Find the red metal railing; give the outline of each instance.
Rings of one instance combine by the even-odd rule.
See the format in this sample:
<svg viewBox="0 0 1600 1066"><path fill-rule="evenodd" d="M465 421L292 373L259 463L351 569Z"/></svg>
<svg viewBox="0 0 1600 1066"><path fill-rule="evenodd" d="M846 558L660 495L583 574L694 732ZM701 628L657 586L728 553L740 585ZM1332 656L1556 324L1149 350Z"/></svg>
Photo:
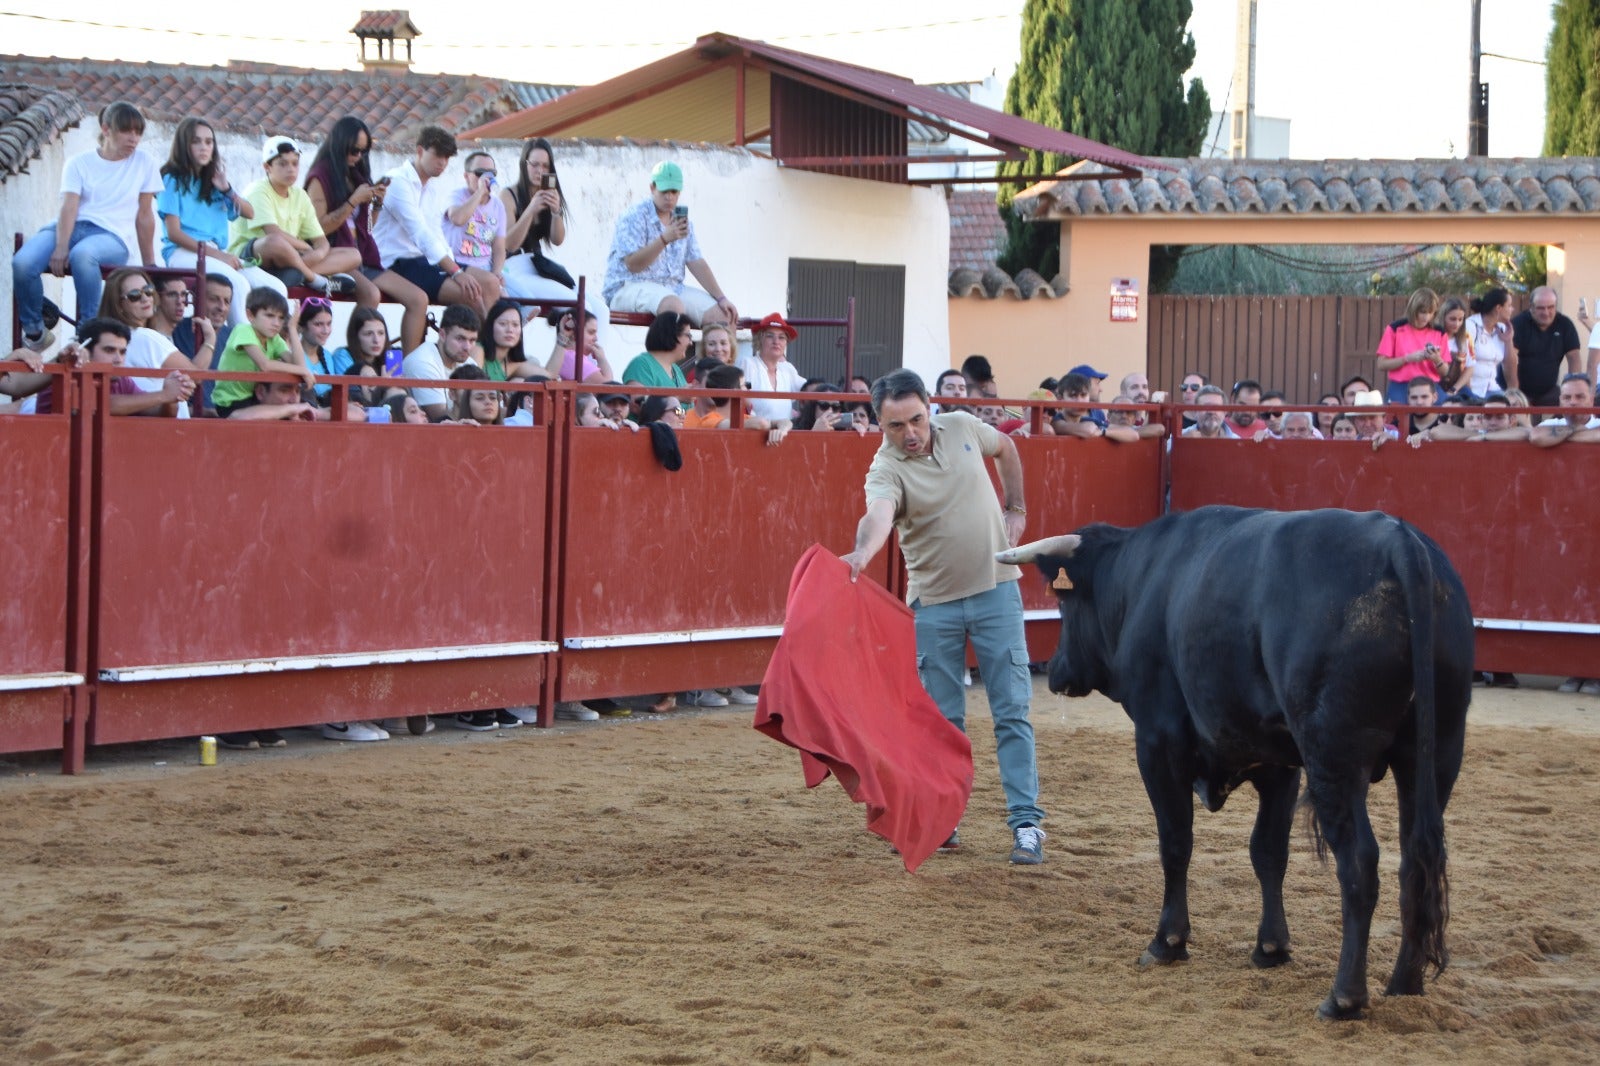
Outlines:
<svg viewBox="0 0 1600 1066"><path fill-rule="evenodd" d="M89 744L538 703L547 725L556 700L752 683L760 678L780 627L792 561L814 541L844 552L853 542L865 471L880 438L796 430L774 447L763 432L680 432L681 471L657 463L648 433L574 427L575 396L606 391L605 385L494 383L494 389L536 393L534 428L368 426L339 421L292 426L109 416L109 377L163 372L58 367L62 414L0 417L13 466L0 509L0 537L30 549L0 616L0 752L61 748L65 771L80 769ZM1353 446L1338 442L1234 442L1180 439L1170 444L1172 509L1219 503L1288 507L1379 507L1412 520L1439 541L1460 569L1480 621L1478 661L1484 669L1593 674L1600 645L1600 557L1584 548L1599 505L1600 473L1583 443L1547 451L1516 443ZM1028 539L1098 521L1133 526L1163 513L1167 441L1018 439L1027 484ZM1031 574L1023 584L1031 654L1046 659L1057 636L1052 594ZM894 552L878 557L867 579L904 589ZM483 388L482 381L427 383L430 387ZM1175 424L1179 410L1143 405ZM265 377L198 371L203 378Z"/></svg>

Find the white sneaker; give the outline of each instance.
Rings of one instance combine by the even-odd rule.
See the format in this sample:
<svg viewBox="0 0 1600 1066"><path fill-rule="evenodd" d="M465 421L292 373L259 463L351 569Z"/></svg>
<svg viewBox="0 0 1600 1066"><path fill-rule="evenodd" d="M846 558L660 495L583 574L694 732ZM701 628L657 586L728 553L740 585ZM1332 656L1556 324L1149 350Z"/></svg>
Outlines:
<svg viewBox="0 0 1600 1066"><path fill-rule="evenodd" d="M970 668L966 669L964 669L963 678L963 683L964 687L972 687L972 676Z"/></svg>
<svg viewBox="0 0 1600 1066"><path fill-rule="evenodd" d="M730 703L738 705L756 705L759 701L758 696L739 687L728 689L724 694Z"/></svg>
<svg viewBox="0 0 1600 1066"><path fill-rule="evenodd" d="M1591 678L1583 681L1579 688L1579 692L1586 695L1600 695L1600 679L1595 679Z"/></svg>
<svg viewBox="0 0 1600 1066"><path fill-rule="evenodd" d="M365 742L388 740L389 734L364 722L355 721L339 723L324 723L321 728L321 735L326 739L338 741Z"/></svg>
<svg viewBox="0 0 1600 1066"><path fill-rule="evenodd" d="M509 714L515 717L524 724L536 724L537 720L538 710L537 706L522 706L518 707L510 707L506 709Z"/></svg>
<svg viewBox="0 0 1600 1066"><path fill-rule="evenodd" d="M1558 686L1557 691L1561 693L1575 693L1579 691L1584 679L1573 677L1568 677Z"/></svg>
<svg viewBox="0 0 1600 1066"><path fill-rule="evenodd" d="M42 352L48 349L55 340L53 331L44 330L36 337L23 336L23 347L31 351Z"/></svg>
<svg viewBox="0 0 1600 1066"><path fill-rule="evenodd" d="M377 739L384 740L390 739L390 733L380 722L371 720L361 723L361 724L381 735Z"/></svg>
<svg viewBox="0 0 1600 1066"><path fill-rule="evenodd" d="M381 730L392 735L396 733L407 731L407 726L406 719L402 718L394 718L392 717L377 721L371 723Z"/></svg>
<svg viewBox="0 0 1600 1066"><path fill-rule="evenodd" d="M724 707L729 705L729 700L713 690L701 690L690 694L684 702L701 707Z"/></svg>
<svg viewBox="0 0 1600 1066"><path fill-rule="evenodd" d="M593 721L598 720L600 716L598 712L585 707L581 703L564 701L557 703L554 713L556 719L576 721Z"/></svg>

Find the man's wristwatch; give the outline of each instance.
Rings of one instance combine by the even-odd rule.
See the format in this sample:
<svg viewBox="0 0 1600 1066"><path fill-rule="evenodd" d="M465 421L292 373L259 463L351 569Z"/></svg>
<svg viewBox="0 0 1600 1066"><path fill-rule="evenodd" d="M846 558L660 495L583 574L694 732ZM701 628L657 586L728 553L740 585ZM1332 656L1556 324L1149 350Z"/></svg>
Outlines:
<svg viewBox="0 0 1600 1066"><path fill-rule="evenodd" d="M1018 505L1008 505L1004 508L1006 512L1025 516L1027 512L1024 506Z"/></svg>

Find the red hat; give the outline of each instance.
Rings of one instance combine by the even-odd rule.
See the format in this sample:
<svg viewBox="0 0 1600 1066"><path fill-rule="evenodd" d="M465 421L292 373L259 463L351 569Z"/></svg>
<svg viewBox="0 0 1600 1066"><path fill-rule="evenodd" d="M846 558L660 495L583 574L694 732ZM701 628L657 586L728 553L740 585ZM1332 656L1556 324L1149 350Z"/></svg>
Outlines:
<svg viewBox="0 0 1600 1066"><path fill-rule="evenodd" d="M769 329L775 329L783 331L791 341L797 339L798 331L784 319L781 314L774 312L762 319L754 328L753 332L758 334Z"/></svg>

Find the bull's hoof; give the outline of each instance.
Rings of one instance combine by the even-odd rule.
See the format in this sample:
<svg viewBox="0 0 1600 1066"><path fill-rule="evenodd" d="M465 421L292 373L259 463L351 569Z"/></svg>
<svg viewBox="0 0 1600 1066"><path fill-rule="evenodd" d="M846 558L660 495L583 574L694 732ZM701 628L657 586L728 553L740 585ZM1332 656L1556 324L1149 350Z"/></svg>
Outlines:
<svg viewBox="0 0 1600 1066"><path fill-rule="evenodd" d="M1160 965L1168 965L1189 960L1186 943L1180 942L1175 945L1169 945L1158 939L1152 941L1139 958L1139 966L1146 967Z"/></svg>
<svg viewBox="0 0 1600 1066"><path fill-rule="evenodd" d="M1260 969L1269 969L1284 965L1292 961L1292 955L1286 946L1260 944L1259 942L1250 956L1252 965Z"/></svg>
<svg viewBox="0 0 1600 1066"><path fill-rule="evenodd" d="M1358 1020L1364 1017L1367 1004L1365 1000L1359 1001L1347 1001L1331 993L1318 1008L1318 1016L1324 1020L1333 1021L1345 1021Z"/></svg>
<svg viewBox="0 0 1600 1066"><path fill-rule="evenodd" d="M1419 973L1403 977L1397 974L1392 977L1385 990L1385 996L1401 996L1424 995L1423 976Z"/></svg>

